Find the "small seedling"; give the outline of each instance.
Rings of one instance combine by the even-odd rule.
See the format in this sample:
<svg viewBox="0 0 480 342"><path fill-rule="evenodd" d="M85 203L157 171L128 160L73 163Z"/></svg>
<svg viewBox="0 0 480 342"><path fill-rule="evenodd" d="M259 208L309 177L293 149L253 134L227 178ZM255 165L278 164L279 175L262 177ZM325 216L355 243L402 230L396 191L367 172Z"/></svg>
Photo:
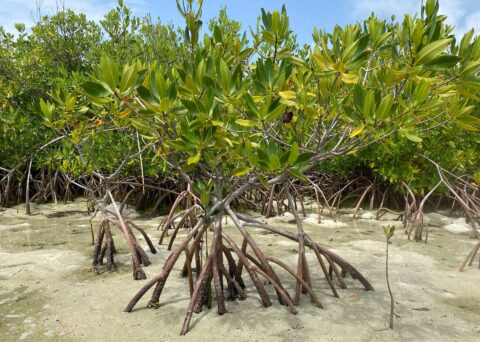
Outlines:
<svg viewBox="0 0 480 342"><path fill-rule="evenodd" d="M389 251L389 247L390 239L394 236L395 226L391 225L393 226L388 226L384 227L384 231L386 238L386 277L387 285L390 297L390 313L389 328L393 330L394 303L394 300L389 281L388 266Z"/></svg>

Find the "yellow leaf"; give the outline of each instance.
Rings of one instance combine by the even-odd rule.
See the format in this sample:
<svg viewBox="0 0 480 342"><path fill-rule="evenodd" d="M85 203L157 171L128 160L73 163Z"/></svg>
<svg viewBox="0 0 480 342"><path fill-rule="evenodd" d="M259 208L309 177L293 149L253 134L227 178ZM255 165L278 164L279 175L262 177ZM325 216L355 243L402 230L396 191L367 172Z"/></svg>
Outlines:
<svg viewBox="0 0 480 342"><path fill-rule="evenodd" d="M262 102L263 98L264 97L260 96L256 95L257 96L252 96L254 103L258 104L258 103Z"/></svg>
<svg viewBox="0 0 480 342"><path fill-rule="evenodd" d="M197 153L196 155L189 158L188 157L187 163L188 165L195 164L199 162L201 157L201 153Z"/></svg>
<svg viewBox="0 0 480 342"><path fill-rule="evenodd" d="M350 133L349 137L352 138L358 135L363 132L363 131L365 127L364 125L363 125L359 127L354 130Z"/></svg>
<svg viewBox="0 0 480 342"><path fill-rule="evenodd" d="M156 151L156 156L158 157L162 156L166 156L167 155L167 151L165 150L163 146L160 146Z"/></svg>
<svg viewBox="0 0 480 342"><path fill-rule="evenodd" d="M230 139L229 139L225 137L221 138L231 147L233 147L233 144Z"/></svg>
<svg viewBox="0 0 480 342"><path fill-rule="evenodd" d="M358 82L358 76L353 74L350 74L342 73L341 76L342 81L347 84L353 84Z"/></svg>
<svg viewBox="0 0 480 342"><path fill-rule="evenodd" d="M343 74L345 71L345 66L342 62L338 62L333 65L334 69L343 75Z"/></svg>
<svg viewBox="0 0 480 342"><path fill-rule="evenodd" d="M243 119L237 119L235 122L239 125L243 127L250 127L254 126L254 123L252 121Z"/></svg>
<svg viewBox="0 0 480 342"><path fill-rule="evenodd" d="M250 172L250 169L248 167L244 166L241 166L239 167L233 171L232 175L237 177L242 176Z"/></svg>
<svg viewBox="0 0 480 342"><path fill-rule="evenodd" d="M75 101L76 101L75 97L72 96L68 98L66 102L65 109L68 111L70 111L74 109Z"/></svg>
<svg viewBox="0 0 480 342"><path fill-rule="evenodd" d="M163 98L160 103L159 109L160 107L161 111L165 111L164 112L168 111L169 105L169 99L167 98Z"/></svg>
<svg viewBox="0 0 480 342"><path fill-rule="evenodd" d="M298 106L296 102L290 100L282 99L281 98L280 103L290 107L293 107L298 108Z"/></svg>
<svg viewBox="0 0 480 342"><path fill-rule="evenodd" d="M80 140L79 134L78 130L73 130L71 136L72 134L72 142L73 144L77 144Z"/></svg>
<svg viewBox="0 0 480 342"><path fill-rule="evenodd" d="M125 110L120 113L119 113L118 117L119 119L123 119L127 117L128 117L131 112L132 111L128 108L125 109Z"/></svg>
<svg viewBox="0 0 480 342"><path fill-rule="evenodd" d="M345 155L355 155L358 150L357 149L353 149L355 150L352 150L346 153L348 154Z"/></svg>
<svg viewBox="0 0 480 342"><path fill-rule="evenodd" d="M214 137L216 138L216 143L223 147L223 146L228 145L229 147L233 147L233 144L231 140L225 137L216 135L218 136Z"/></svg>
<svg viewBox="0 0 480 342"><path fill-rule="evenodd" d="M283 99L288 100L294 99L296 96L296 92L292 91L282 91L284 92L279 92L279 96Z"/></svg>

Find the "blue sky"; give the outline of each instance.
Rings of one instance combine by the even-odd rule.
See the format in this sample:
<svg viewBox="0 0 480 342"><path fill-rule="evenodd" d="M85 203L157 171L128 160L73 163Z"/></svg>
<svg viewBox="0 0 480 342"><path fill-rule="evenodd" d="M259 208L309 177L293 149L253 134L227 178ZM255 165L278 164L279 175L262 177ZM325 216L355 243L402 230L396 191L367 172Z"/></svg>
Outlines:
<svg viewBox="0 0 480 342"><path fill-rule="evenodd" d="M297 34L301 43L308 43L312 42L311 33L314 27L330 30L337 24L342 25L360 20L367 17L372 10L381 17L388 18L393 14L400 18L404 13L414 13L420 9L421 0L295 0L204 0L203 12L205 21L212 17L217 15L222 6L226 6L230 16L242 23L245 29L250 25L254 25L262 7L269 9L281 9L282 3L286 5L290 20L292 30ZM480 0L440 0L440 11L449 16L448 22L456 26L456 33L462 34L473 27L480 33ZM183 25L182 19L178 13L176 7L175 0L124 0L125 4L133 8L135 15L142 16L149 12L155 17L160 17L162 22ZM33 23L36 13L36 0L0 0L0 25L11 31L15 22ZM66 6L85 13L90 18L98 20L111 8L116 5L116 0L63 0ZM54 13L56 0L43 0L42 13Z"/></svg>

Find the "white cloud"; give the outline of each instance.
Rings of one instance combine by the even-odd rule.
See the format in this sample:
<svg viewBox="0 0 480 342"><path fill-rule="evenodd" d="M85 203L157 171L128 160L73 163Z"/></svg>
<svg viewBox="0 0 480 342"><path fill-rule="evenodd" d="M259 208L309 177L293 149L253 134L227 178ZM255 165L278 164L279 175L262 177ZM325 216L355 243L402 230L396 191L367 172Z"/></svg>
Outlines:
<svg viewBox="0 0 480 342"><path fill-rule="evenodd" d="M13 32L15 23L25 23L28 27L32 25L38 16L36 0L3 0L0 9L0 26L4 26L7 30ZM100 1L94 0L63 0L65 7L73 9L74 11L86 14L87 18L93 20L100 20L108 11L116 6L117 0ZM57 3L62 3L62 1L52 0L42 0L41 14L52 14L56 12L57 7ZM143 0L128 0L124 3L133 8L135 13L147 6L147 1Z"/></svg>

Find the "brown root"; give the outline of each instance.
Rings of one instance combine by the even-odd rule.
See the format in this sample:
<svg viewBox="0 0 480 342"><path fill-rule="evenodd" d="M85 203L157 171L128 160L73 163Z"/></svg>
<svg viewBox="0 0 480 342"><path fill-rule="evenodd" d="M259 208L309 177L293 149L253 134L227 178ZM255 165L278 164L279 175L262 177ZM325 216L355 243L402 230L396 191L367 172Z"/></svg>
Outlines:
<svg viewBox="0 0 480 342"><path fill-rule="evenodd" d="M143 229L134 223L123 218L113 199L112 195L108 190L107 194L112 201L116 213L107 210L103 201L100 203L99 210L102 216L102 220L96 237L92 265L92 269L96 274L100 273L99 265L103 265L103 261L106 256L106 270L110 272L115 270L114 257L116 250L111 230L111 225L118 228L124 237L128 245L132 259L132 265L133 269L132 273L135 280L146 279L146 275L141 266L149 266L151 262L147 254L139 244L133 232L132 228L140 232L148 245L152 253L156 253L156 249L148 236ZM93 227L92 229L92 237L93 235ZM105 196L104 200L108 198Z"/></svg>
<svg viewBox="0 0 480 342"><path fill-rule="evenodd" d="M161 273L152 279L140 289L125 308L125 312L131 312L142 297L154 286L154 290L146 307L155 308L160 307L160 297L173 267L179 260L180 255L185 254L182 274L187 277L190 296L190 302L187 309L181 331L181 335L185 335L189 330L193 314L201 312L205 306L210 307L213 299L216 303L218 314L223 315L227 310L225 300L246 299L245 284L242 278L243 268L248 273L265 307L271 306L272 302L266 290L266 285L271 285L280 303L287 306L293 314L297 313L296 305L298 305L301 293L307 293L314 305L321 308L322 304L314 291L305 253L305 247L313 250L334 296L339 297L332 276L336 277L341 288L346 288L345 275L350 274L364 285L366 290L373 290L373 288L363 275L358 272L352 265L320 244L313 242L304 231L294 205L293 197L289 191L289 186L284 186L284 193L289 202L290 209L296 218L298 232L297 234L275 228L234 212L226 203L218 212L211 222L199 217L195 226L191 228L186 238L174 248L166 262ZM297 268L293 269L281 261L264 253L246 228L248 226L262 228L298 242L300 247ZM294 300L283 285L278 274L273 269L270 263L274 263L293 276L297 284ZM225 215L230 217L243 239L241 247L223 230L221 222ZM192 264L196 252L202 254L202 240L207 244L207 233L211 229L213 233L204 262L197 266L197 279L193 277ZM260 276L266 280L265 284L260 280ZM251 249L251 255L246 249Z"/></svg>
<svg viewBox="0 0 480 342"><path fill-rule="evenodd" d="M467 264L471 267L477 254L480 249L480 242L476 243L471 250L462 264L459 270L460 271L462 272ZM479 258L479 269L480 267L480 256Z"/></svg>

